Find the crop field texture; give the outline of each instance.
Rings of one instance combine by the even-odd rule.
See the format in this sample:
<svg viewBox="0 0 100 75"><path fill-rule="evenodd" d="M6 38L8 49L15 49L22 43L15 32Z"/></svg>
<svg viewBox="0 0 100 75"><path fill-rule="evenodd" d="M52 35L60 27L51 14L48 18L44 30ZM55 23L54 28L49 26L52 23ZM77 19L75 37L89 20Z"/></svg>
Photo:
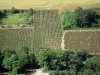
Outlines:
<svg viewBox="0 0 100 75"><path fill-rule="evenodd" d="M68 8L73 7L79 5L79 6L82 5L91 5L92 8L92 4L93 4L97 5L95 4L100 3L100 0L0 0L0 8L6 9L4 8L10 8L14 6L17 8L21 9L26 8L54 8L52 9L60 7L65 7L66 6Z"/></svg>
<svg viewBox="0 0 100 75"><path fill-rule="evenodd" d="M33 33L34 33L33 29L29 28L31 29L0 29L0 50L9 49L13 49L18 48L22 46L26 46L29 47L30 51L33 47L32 46L33 40L32 42L33 38Z"/></svg>
<svg viewBox="0 0 100 75"><path fill-rule="evenodd" d="M62 31L60 19L59 12L58 10L36 10L36 12L35 12L33 17L34 19L34 21L33 28L28 28L12 29L0 29L0 50L7 49L7 48L12 49L17 48L21 46L25 46L29 47L30 50L34 50L38 49L42 47L49 48L56 50L57 49L61 49L61 41Z"/></svg>
<svg viewBox="0 0 100 75"><path fill-rule="evenodd" d="M62 31L60 18L59 11L57 10L37 10L34 15L34 23L35 37L36 45L40 47L45 47L50 48L56 50L57 49L61 49L61 43Z"/></svg>
<svg viewBox="0 0 100 75"><path fill-rule="evenodd" d="M66 31L64 38L64 42L65 46L64 48L67 50L77 51L84 50L88 51L90 53L100 53L100 30L69 30L70 31Z"/></svg>

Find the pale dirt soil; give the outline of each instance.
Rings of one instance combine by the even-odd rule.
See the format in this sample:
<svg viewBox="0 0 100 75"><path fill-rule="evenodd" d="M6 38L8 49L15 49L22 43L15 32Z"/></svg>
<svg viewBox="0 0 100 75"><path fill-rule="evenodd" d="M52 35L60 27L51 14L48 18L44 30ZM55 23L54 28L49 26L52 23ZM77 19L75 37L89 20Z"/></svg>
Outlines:
<svg viewBox="0 0 100 75"><path fill-rule="evenodd" d="M43 69L37 69L35 73L31 73L30 75L51 75L48 73L43 72Z"/></svg>
<svg viewBox="0 0 100 75"><path fill-rule="evenodd" d="M66 33L66 30L63 34L62 39L61 47L63 51L64 50L65 50L64 46L65 48L64 40L65 42L64 37Z"/></svg>

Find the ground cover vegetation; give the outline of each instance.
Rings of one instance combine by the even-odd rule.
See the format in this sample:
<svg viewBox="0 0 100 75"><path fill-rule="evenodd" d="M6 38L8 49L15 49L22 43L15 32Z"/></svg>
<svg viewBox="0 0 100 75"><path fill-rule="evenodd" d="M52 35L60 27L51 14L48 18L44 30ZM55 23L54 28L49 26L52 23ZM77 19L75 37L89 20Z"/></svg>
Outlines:
<svg viewBox="0 0 100 75"><path fill-rule="evenodd" d="M13 25L26 24L32 24L33 22L33 15L32 12L33 14L33 9L29 8L31 9L25 9L27 10L23 9L17 9L14 7L10 8L12 9L4 9L0 10L0 24L3 25Z"/></svg>
<svg viewBox="0 0 100 75"><path fill-rule="evenodd" d="M13 75L14 75L18 74L22 72L24 66L24 69L26 69L25 65L32 63L34 66L34 64L38 65L43 68L45 68L45 72L46 71L50 73L50 75L99 75L100 73L100 65L99 61L100 59L100 55L91 55L85 51L78 52L64 51L58 50L60 51L55 51L50 49L44 48L40 49L38 53L36 54L29 54L29 49L25 46L24 46L14 50L9 51L11 50L2 51L0 57L0 67L5 68L7 70L8 74ZM21 51L21 55L20 53Z"/></svg>
<svg viewBox="0 0 100 75"><path fill-rule="evenodd" d="M89 54L85 51L78 52L64 51L53 51L49 49L41 49L37 57L38 62L39 60L39 65L40 65L46 69L48 71L50 71L48 72L52 74L50 75L96 75L100 74L100 70L99 66L100 67L99 63L100 55L91 55Z"/></svg>
<svg viewBox="0 0 100 75"><path fill-rule="evenodd" d="M76 9L75 10L75 11L64 10L61 14L61 19L62 17L61 21L62 19L62 27L64 30L69 29L75 29L82 28L80 29L84 28L82 29L87 28L93 28L100 27L100 22L99 24L100 16L100 8L93 8L87 9L83 9L80 7Z"/></svg>
<svg viewBox="0 0 100 75"><path fill-rule="evenodd" d="M16 75L21 73L22 71L22 73L25 72L25 68L24 70L25 66L28 66L26 65L30 64L34 63L34 66L35 64L34 61L35 63L35 59L33 54L29 54L29 48L25 46L19 48L18 49L12 50L7 50L9 49L2 51L1 50L0 61L0 70L1 68L0 72L2 72L2 69L5 69L4 72L7 71L8 73L6 74L11 75Z"/></svg>

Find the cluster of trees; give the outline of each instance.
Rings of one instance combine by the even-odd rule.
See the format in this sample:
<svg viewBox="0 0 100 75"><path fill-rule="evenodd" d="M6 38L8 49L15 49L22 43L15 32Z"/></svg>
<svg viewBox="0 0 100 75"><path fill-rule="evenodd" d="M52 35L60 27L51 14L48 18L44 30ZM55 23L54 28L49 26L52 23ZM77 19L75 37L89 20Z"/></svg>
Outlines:
<svg viewBox="0 0 100 75"><path fill-rule="evenodd" d="M79 7L80 8L75 9L75 11L72 11L64 10L61 15L62 19L62 23L63 27L64 30L77 27L87 27L85 28L91 27L95 27L99 26L100 27L99 23L98 25L99 21L98 23L100 15L97 11L99 11L100 13L100 10L96 9L83 9Z"/></svg>
<svg viewBox="0 0 100 75"><path fill-rule="evenodd" d="M37 57L38 62L39 60L39 66L40 64L42 68L43 66L46 70L50 70L52 71L53 69L53 72L51 72L51 75L99 75L100 73L100 56L98 55L90 55L86 52L85 51L81 52L74 52L64 51L60 51L58 52L47 49L42 49L39 53Z"/></svg>
<svg viewBox="0 0 100 75"><path fill-rule="evenodd" d="M63 51L55 51L48 49L44 49L44 48L39 51L36 55L32 54L29 53L29 49L26 47L21 47L21 48L14 50L7 50L1 51L0 56L0 67L4 68L8 70L10 75L14 75L22 71L25 66L29 64L34 64L38 66L38 65L43 68L47 71L49 71L51 75L99 75L100 73L100 55L91 55L89 54L85 51L79 52Z"/></svg>
<svg viewBox="0 0 100 75"><path fill-rule="evenodd" d="M23 71L26 65L34 63L35 65L36 61L35 63L35 58L33 54L29 54L29 49L28 48L23 46L24 47L18 48L20 49L11 50L7 50L1 51L0 58L0 69L4 69L3 68L7 70L8 70L9 74L10 75L14 75L18 73Z"/></svg>
<svg viewBox="0 0 100 75"><path fill-rule="evenodd" d="M1 12L5 14L10 13L11 14L22 13L29 12L30 14L34 13L34 10L32 8L28 9L17 9L14 7L10 8L12 9L4 9L0 10L0 12Z"/></svg>

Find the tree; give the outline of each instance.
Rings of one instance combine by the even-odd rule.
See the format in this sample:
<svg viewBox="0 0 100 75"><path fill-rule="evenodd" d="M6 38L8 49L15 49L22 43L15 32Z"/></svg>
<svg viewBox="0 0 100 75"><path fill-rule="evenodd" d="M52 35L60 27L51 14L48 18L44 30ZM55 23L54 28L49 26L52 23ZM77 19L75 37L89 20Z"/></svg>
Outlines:
<svg viewBox="0 0 100 75"><path fill-rule="evenodd" d="M37 57L38 61L40 66L46 68L48 70L57 70L55 71L63 70L67 70L65 69L69 70L69 64L70 66L69 62L71 59L71 55L73 55L73 52L68 52L62 51L58 52L47 49L44 49L40 50L40 51Z"/></svg>
<svg viewBox="0 0 100 75"><path fill-rule="evenodd" d="M85 70L85 71L80 73L80 75L94 75L92 70Z"/></svg>
<svg viewBox="0 0 100 75"><path fill-rule="evenodd" d="M77 8L79 9L75 9L75 16L76 26L81 27L95 27L97 23L97 21L99 17L97 16L99 16L95 11L88 9Z"/></svg>
<svg viewBox="0 0 100 75"><path fill-rule="evenodd" d="M86 61L86 60L89 55L86 51L80 51L82 52L77 52L76 56L77 55L76 57L81 61Z"/></svg>
<svg viewBox="0 0 100 75"><path fill-rule="evenodd" d="M49 69L53 68L52 67L51 63L52 59L56 58L55 57L55 53L52 51L48 49L41 49L36 57L37 57L38 63L41 67L43 67L48 70Z"/></svg>
<svg viewBox="0 0 100 75"><path fill-rule="evenodd" d="M7 14L1 11L0 12L0 19L4 18L6 15Z"/></svg>
<svg viewBox="0 0 100 75"><path fill-rule="evenodd" d="M62 22L62 26L64 30L69 29L75 26L75 16L74 12L70 11L64 10L61 15Z"/></svg>
<svg viewBox="0 0 100 75"><path fill-rule="evenodd" d="M87 59L85 64L85 68L88 69L95 71L99 71L100 69L100 56L94 56L92 57Z"/></svg>
<svg viewBox="0 0 100 75"><path fill-rule="evenodd" d="M29 58L29 48L28 48L24 46L23 46L20 48L15 50L16 55L17 55L20 66L20 71L21 69L24 65L28 64L30 59Z"/></svg>
<svg viewBox="0 0 100 75"><path fill-rule="evenodd" d="M31 7L29 10L29 13L32 17L33 13L33 9Z"/></svg>
<svg viewBox="0 0 100 75"><path fill-rule="evenodd" d="M15 7L12 7L10 13L14 14L15 12L16 14L16 10Z"/></svg>
<svg viewBox="0 0 100 75"><path fill-rule="evenodd" d="M29 49L26 47L22 47L20 48L15 50L15 52L11 51L13 52L9 51L5 52L3 53L6 54L8 52L8 54L6 55L4 55L3 63L2 64L4 67L5 68L9 70L10 72L15 74L19 72L18 71L22 69L23 66L29 63Z"/></svg>

